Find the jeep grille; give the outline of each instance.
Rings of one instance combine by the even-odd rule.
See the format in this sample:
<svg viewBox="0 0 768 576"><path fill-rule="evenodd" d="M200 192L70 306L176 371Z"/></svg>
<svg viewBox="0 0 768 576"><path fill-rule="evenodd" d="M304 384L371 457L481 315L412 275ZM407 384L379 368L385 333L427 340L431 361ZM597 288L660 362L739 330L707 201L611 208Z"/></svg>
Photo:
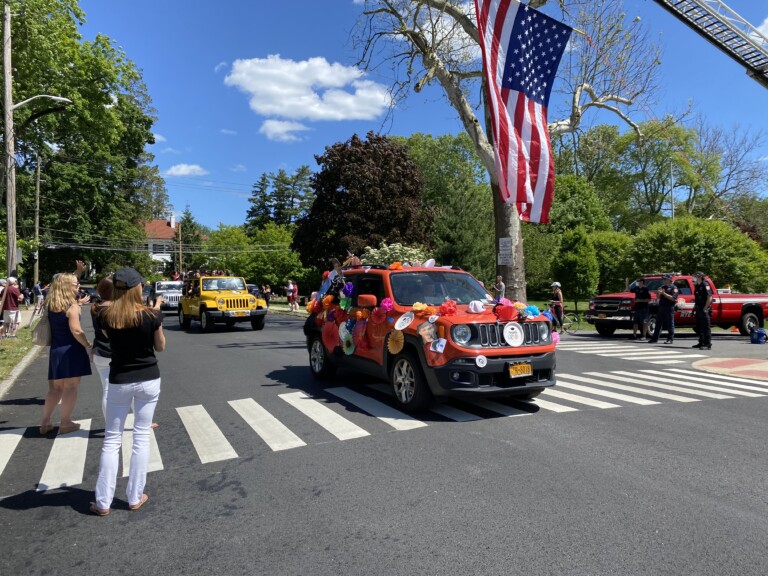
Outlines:
<svg viewBox="0 0 768 576"><path fill-rule="evenodd" d="M250 297L244 298L225 298L225 308L230 309L249 309L249 305Z"/></svg>
<svg viewBox="0 0 768 576"><path fill-rule="evenodd" d="M180 299L181 295L179 294L162 294L164 302L169 303L178 303Z"/></svg>
<svg viewBox="0 0 768 576"><path fill-rule="evenodd" d="M503 336L503 331L506 324L497 323L477 324L478 333L476 338L474 333L473 337L469 344L471 345L491 348L498 347L509 347ZM534 345L547 343L549 340L541 337L539 331L540 322L520 322L524 335L524 340L523 345Z"/></svg>

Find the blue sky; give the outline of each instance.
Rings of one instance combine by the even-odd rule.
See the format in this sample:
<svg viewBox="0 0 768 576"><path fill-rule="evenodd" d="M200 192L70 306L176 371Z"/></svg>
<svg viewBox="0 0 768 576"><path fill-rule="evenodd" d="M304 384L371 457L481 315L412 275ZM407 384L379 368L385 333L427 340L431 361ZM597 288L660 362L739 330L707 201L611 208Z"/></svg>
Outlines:
<svg viewBox="0 0 768 576"><path fill-rule="evenodd" d="M359 0L221 0L214 4L197 0L80 0L88 20L81 33L89 40L97 33L107 34L141 69L159 119L154 129L158 141L152 148L177 214L188 205L199 222L215 229L220 223L235 225L243 224L252 185L262 173L286 169L289 173L305 163L316 170L315 154L321 154L326 146L372 130L401 135L422 132L436 135L461 132L461 123L437 87L412 96L387 119L385 107L390 79L382 72L366 75L353 67L357 55L349 37L364 7ZM640 16L653 37L659 35L663 49L661 85L653 115L682 111L690 102L713 124L727 128L739 124L768 132L768 91L746 75L745 71L650 0L624 0L627 17ZM768 36L768 1L728 0L728 5ZM768 163L768 141L759 153ZM585 117L587 124L598 119Z"/></svg>

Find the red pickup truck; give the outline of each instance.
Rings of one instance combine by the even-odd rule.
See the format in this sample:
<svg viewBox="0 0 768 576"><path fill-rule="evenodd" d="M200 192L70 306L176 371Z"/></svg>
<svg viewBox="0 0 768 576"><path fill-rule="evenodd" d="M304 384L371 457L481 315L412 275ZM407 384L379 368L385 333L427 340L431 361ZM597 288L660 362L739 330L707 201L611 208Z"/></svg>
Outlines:
<svg viewBox="0 0 768 576"><path fill-rule="evenodd" d="M732 293L728 290L719 291L710 278L706 276L705 280L709 285L713 294L711 324L725 329L736 325L742 335L747 335L754 329L763 326L764 319L768 316L768 294L742 294ZM633 310L635 281L629 287L627 292L598 295L589 300L589 309L585 315L586 321L595 326L601 336L610 336L618 329L631 329L633 324ZM678 290L678 309L675 313L675 327L695 327L693 290L695 285L695 278L689 275L673 274L673 282ZM662 284L662 274L652 274L643 276L652 296L650 307L649 329L652 333L655 326L657 306L657 290Z"/></svg>

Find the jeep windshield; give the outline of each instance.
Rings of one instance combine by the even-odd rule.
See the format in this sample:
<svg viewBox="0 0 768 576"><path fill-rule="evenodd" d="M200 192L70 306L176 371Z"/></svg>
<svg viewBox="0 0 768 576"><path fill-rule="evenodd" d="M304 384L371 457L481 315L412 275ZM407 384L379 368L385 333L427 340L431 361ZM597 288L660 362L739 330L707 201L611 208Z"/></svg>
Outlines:
<svg viewBox="0 0 768 576"><path fill-rule="evenodd" d="M206 278L202 280L202 287L203 291L230 290L246 290L245 283L242 278Z"/></svg>
<svg viewBox="0 0 768 576"><path fill-rule="evenodd" d="M156 285L155 290L159 292L160 291L181 291L182 287L182 282L173 281L171 282L157 282Z"/></svg>
<svg viewBox="0 0 768 576"><path fill-rule="evenodd" d="M458 272L446 272L439 270L429 271L395 273L390 275L390 281L394 298L398 304L407 306L419 302L431 305L439 305L448 300L454 300L458 304L469 304L472 300L477 300L489 302L493 300L491 296L476 279L469 274Z"/></svg>

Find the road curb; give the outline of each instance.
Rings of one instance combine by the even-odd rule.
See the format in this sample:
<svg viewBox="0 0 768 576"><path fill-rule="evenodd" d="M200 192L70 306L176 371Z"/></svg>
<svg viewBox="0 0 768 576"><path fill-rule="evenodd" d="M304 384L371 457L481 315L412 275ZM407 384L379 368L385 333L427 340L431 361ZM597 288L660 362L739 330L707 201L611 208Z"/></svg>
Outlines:
<svg viewBox="0 0 768 576"><path fill-rule="evenodd" d="M709 358L697 361L692 363L692 367L699 370L724 375L741 377L768 381L768 360L748 358L717 357L719 358Z"/></svg>
<svg viewBox="0 0 768 576"><path fill-rule="evenodd" d="M12 387L18 377L35 359L42 349L41 346L34 345L22 359L11 371L8 377L0 383L0 398L1 400Z"/></svg>

